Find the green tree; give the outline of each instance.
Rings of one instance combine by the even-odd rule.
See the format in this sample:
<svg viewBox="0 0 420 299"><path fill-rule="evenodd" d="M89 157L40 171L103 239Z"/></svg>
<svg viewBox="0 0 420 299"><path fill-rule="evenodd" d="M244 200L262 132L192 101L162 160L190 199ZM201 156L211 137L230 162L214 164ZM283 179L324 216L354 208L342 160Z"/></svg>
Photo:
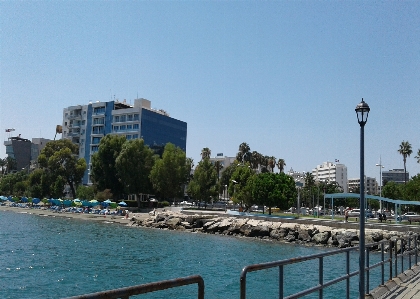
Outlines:
<svg viewBox="0 0 420 299"><path fill-rule="evenodd" d="M214 166L215 169L217 174L217 179L219 182L220 172L223 168L223 163L222 165L221 161L215 161Z"/></svg>
<svg viewBox="0 0 420 299"><path fill-rule="evenodd" d="M6 158L6 173L10 173L14 170L17 170L17 163L15 159L9 156L7 157Z"/></svg>
<svg viewBox="0 0 420 299"><path fill-rule="evenodd" d="M183 187L186 181L187 174L186 159L185 152L171 143L166 144L162 158L157 158L152 168L150 175L150 179L155 190L165 199L170 198L174 199L183 195Z"/></svg>
<svg viewBox="0 0 420 299"><path fill-rule="evenodd" d="M408 141L404 141L400 144L400 149L399 147L398 151L403 157L404 167L404 182L406 185L406 160L412 153L412 149L411 145Z"/></svg>
<svg viewBox="0 0 420 299"><path fill-rule="evenodd" d="M125 136L121 136L108 134L102 138L99 145L99 149L92 157L92 165L91 174L93 182L97 185L98 190L110 189L113 195L115 200L121 198L124 188L123 182L119 176L116 165L116 160L119 155L126 140Z"/></svg>
<svg viewBox="0 0 420 299"><path fill-rule="evenodd" d="M75 188L82 180L86 167L86 161L82 158L78 158L78 146L74 144L68 139L63 139L59 140L48 142L40 154L38 158L39 165L50 173L54 178L60 177L67 183L71 190L73 197L76 193ZM55 195L57 194L59 185L56 180L54 184Z"/></svg>
<svg viewBox="0 0 420 299"><path fill-rule="evenodd" d="M415 175L417 176L412 177L410 181L408 182L407 183L404 188L404 197L406 200L419 201L420 201L420 174Z"/></svg>
<svg viewBox="0 0 420 299"><path fill-rule="evenodd" d="M218 176L216 170L208 158L200 160L195 170L194 175L188 186L187 191L189 195L193 197L196 201L208 203L213 199L216 199L218 194L218 182L217 184Z"/></svg>
<svg viewBox="0 0 420 299"><path fill-rule="evenodd" d="M240 203L242 209L245 205L245 209L248 210L254 203L252 195L252 178L255 174L254 170L250 166L248 162L235 168L234 172L232 174L228 189L230 195L233 195L233 201L236 203Z"/></svg>
<svg viewBox="0 0 420 299"><path fill-rule="evenodd" d="M269 208L269 215L271 215L271 208L277 206L282 209L289 207L293 203L296 196L296 192L295 183L292 177L287 175L283 173L275 174L277 173L262 173L255 176L252 182L252 194L255 200L258 204L268 206Z"/></svg>
<svg viewBox="0 0 420 299"><path fill-rule="evenodd" d="M302 191L302 202L304 202L305 206L309 206L309 205L312 201L314 198L316 192L315 190L316 186L315 185L315 181L314 177L311 172L306 172L304 176L304 181L305 183Z"/></svg>
<svg viewBox="0 0 420 299"><path fill-rule="evenodd" d="M86 200L90 200L94 199L95 195L95 190L94 186L89 186L79 185L77 189L76 194L77 198Z"/></svg>
<svg viewBox="0 0 420 299"><path fill-rule="evenodd" d="M400 185L392 181L389 182L388 181L384 187L383 186L382 194L384 197L392 199L402 199L403 190L402 189L402 185Z"/></svg>
<svg viewBox="0 0 420 299"><path fill-rule="evenodd" d="M187 159L186 157L186 184L188 184L192 178L193 177L192 172L193 167L194 169L194 163L193 159L188 157Z"/></svg>
<svg viewBox="0 0 420 299"><path fill-rule="evenodd" d="M224 192L225 187L230 185L232 175L238 166L237 167L238 161L235 160L234 163L230 164L230 165L223 169L220 180L219 181L220 188L219 192Z"/></svg>
<svg viewBox="0 0 420 299"><path fill-rule="evenodd" d="M43 169L35 169L34 171L30 173L28 180L28 185L30 196L34 197L41 198L48 196L49 196L50 192L51 179L48 176L47 172Z"/></svg>
<svg viewBox="0 0 420 299"><path fill-rule="evenodd" d="M3 176L1 180L0 181L0 193L2 194L13 195L23 195L27 187L27 182L28 175L23 171L19 171L21 172L11 173Z"/></svg>
<svg viewBox="0 0 420 299"><path fill-rule="evenodd" d="M149 177L154 161L153 156L153 151L145 144L143 139L135 139L124 142L121 151L116 160L115 166L119 177L128 194L134 194L147 193L151 191L151 185Z"/></svg>

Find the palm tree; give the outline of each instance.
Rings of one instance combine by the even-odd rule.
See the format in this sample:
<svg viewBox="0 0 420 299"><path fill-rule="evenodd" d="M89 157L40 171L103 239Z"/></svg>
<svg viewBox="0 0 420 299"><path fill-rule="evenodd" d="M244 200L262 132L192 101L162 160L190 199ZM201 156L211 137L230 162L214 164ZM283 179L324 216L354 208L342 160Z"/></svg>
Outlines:
<svg viewBox="0 0 420 299"><path fill-rule="evenodd" d="M242 161L242 163L245 163L245 159L249 161L251 159L250 154L250 149L249 145L245 142L244 142L239 145L239 151L236 157L238 161Z"/></svg>
<svg viewBox="0 0 420 299"><path fill-rule="evenodd" d="M271 169L271 172L274 172L274 168L276 165L276 158L273 156L272 156L268 158L268 163Z"/></svg>
<svg viewBox="0 0 420 299"><path fill-rule="evenodd" d="M17 169L17 164L15 159L9 156L6 159L6 173L10 173L13 170L17 170L16 167Z"/></svg>
<svg viewBox="0 0 420 299"><path fill-rule="evenodd" d="M254 170L257 170L259 166L261 161L261 157L262 155L256 151L253 151L251 155L251 165Z"/></svg>
<svg viewBox="0 0 420 299"><path fill-rule="evenodd" d="M261 159L261 163L260 163L262 170L261 168L261 172L268 172L269 160L269 156L262 156Z"/></svg>
<svg viewBox="0 0 420 299"><path fill-rule="evenodd" d="M4 174L5 168L7 163L6 161L6 157L5 159L1 159L0 157L0 164L1 174Z"/></svg>
<svg viewBox="0 0 420 299"><path fill-rule="evenodd" d="M211 150L208 148L206 147L202 149L201 154L202 160L206 159L210 159L211 155Z"/></svg>
<svg viewBox="0 0 420 299"><path fill-rule="evenodd" d="M404 168L404 182L406 185L406 158L410 156L412 153L412 149L411 144L407 141L403 141L400 145L400 149L397 151L403 156Z"/></svg>
<svg viewBox="0 0 420 299"><path fill-rule="evenodd" d="M284 172L284 166L286 166L285 160L280 158L279 158L277 162L277 166L281 174L282 173Z"/></svg>
<svg viewBox="0 0 420 299"><path fill-rule="evenodd" d="M417 163L420 163L420 149L418 149L417 156L414 157L417 159Z"/></svg>
<svg viewBox="0 0 420 299"><path fill-rule="evenodd" d="M220 176L220 172L223 168L223 165L221 161L215 161L214 166L216 170L217 174L217 180L219 181Z"/></svg>

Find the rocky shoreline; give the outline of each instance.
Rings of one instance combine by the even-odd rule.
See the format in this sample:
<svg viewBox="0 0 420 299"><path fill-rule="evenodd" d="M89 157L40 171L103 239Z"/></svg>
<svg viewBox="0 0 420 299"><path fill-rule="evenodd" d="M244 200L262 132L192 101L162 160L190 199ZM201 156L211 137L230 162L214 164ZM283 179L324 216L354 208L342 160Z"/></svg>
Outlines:
<svg viewBox="0 0 420 299"><path fill-rule="evenodd" d="M338 228L320 224L290 223L285 220L275 221L271 221L264 219L241 218L227 215L207 214L189 214L175 213L168 211L166 212L159 212L146 218L140 219L132 218L132 226L137 226L160 229L190 231L188 232L215 234L226 235L231 236L255 238L282 242L295 243L301 245L335 247L342 248L358 246L359 242L359 233L357 228ZM366 244L378 242L384 240L388 240L414 234L411 230L402 231L366 228L365 235Z"/></svg>

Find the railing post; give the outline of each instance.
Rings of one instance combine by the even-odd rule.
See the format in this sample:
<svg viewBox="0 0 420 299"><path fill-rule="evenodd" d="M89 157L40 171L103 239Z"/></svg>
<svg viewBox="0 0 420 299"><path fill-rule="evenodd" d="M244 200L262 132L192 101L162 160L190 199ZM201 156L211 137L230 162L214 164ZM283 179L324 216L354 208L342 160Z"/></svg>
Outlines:
<svg viewBox="0 0 420 299"><path fill-rule="evenodd" d="M393 275L393 256L392 258L393 245L394 241L390 240L389 243L389 280L391 280L393 276L392 273Z"/></svg>
<svg viewBox="0 0 420 299"><path fill-rule="evenodd" d="M245 269L244 269L242 274L240 280L240 299L246 299L246 272L244 272Z"/></svg>
<svg viewBox="0 0 420 299"><path fill-rule="evenodd" d="M282 265L280 266L279 267L279 299L283 299L284 295L284 266Z"/></svg>
<svg viewBox="0 0 420 299"><path fill-rule="evenodd" d="M346 253L346 270L347 274L346 285L346 299L350 299L350 266L350 253L348 250Z"/></svg>
<svg viewBox="0 0 420 299"><path fill-rule="evenodd" d="M409 268L413 267L412 266L411 259L412 252L411 243L411 235L408 240L408 244L409 256Z"/></svg>
<svg viewBox="0 0 420 299"><path fill-rule="evenodd" d="M414 244L415 242L415 262L417 266L418 263L418 249L417 245L418 247L417 241L418 235L415 235Z"/></svg>
<svg viewBox="0 0 420 299"><path fill-rule="evenodd" d="M395 254L393 255L395 255L394 266L394 273L395 273L394 277L397 277L398 275L398 239L396 239L395 244L394 250Z"/></svg>
<svg viewBox="0 0 420 299"><path fill-rule="evenodd" d="M404 255L405 239L401 238L400 241L401 242L400 245L400 249L401 265L401 272L399 273L403 273L404 271L404 266L403 268L404 262Z"/></svg>
<svg viewBox="0 0 420 299"><path fill-rule="evenodd" d="M323 274L324 272L323 267L324 269L323 264L323 257L320 257L319 260L319 283L322 287L323 286ZM319 291L319 299L323 299L323 288L321 288Z"/></svg>
<svg viewBox="0 0 420 299"><path fill-rule="evenodd" d="M381 246L381 262L382 260L381 269L381 285L384 285L384 258L385 260L384 255L384 244L382 241Z"/></svg>
<svg viewBox="0 0 420 299"><path fill-rule="evenodd" d="M370 258L369 260L370 254L370 252L369 247L366 247L366 276L365 274L366 278L366 290L365 288L366 294L369 293L369 268L368 270L370 263Z"/></svg>

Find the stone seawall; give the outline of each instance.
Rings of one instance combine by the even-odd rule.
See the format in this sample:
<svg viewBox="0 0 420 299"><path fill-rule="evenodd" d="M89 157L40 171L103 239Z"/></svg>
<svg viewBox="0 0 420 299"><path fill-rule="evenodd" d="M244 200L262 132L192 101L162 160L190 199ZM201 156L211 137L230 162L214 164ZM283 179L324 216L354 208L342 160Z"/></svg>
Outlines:
<svg viewBox="0 0 420 299"><path fill-rule="evenodd" d="M133 219L132 225L153 228L173 230L180 230L204 233L256 238L286 242L292 242L304 245L316 245L343 248L357 246L359 242L358 223L346 223L335 221L321 221L314 219L276 219L260 217L235 216L212 214L191 214L169 212L157 212L156 215L151 215L147 218L139 219ZM365 239L367 244L418 233L418 228L413 228L406 226L401 226L382 224L367 225L365 232Z"/></svg>

